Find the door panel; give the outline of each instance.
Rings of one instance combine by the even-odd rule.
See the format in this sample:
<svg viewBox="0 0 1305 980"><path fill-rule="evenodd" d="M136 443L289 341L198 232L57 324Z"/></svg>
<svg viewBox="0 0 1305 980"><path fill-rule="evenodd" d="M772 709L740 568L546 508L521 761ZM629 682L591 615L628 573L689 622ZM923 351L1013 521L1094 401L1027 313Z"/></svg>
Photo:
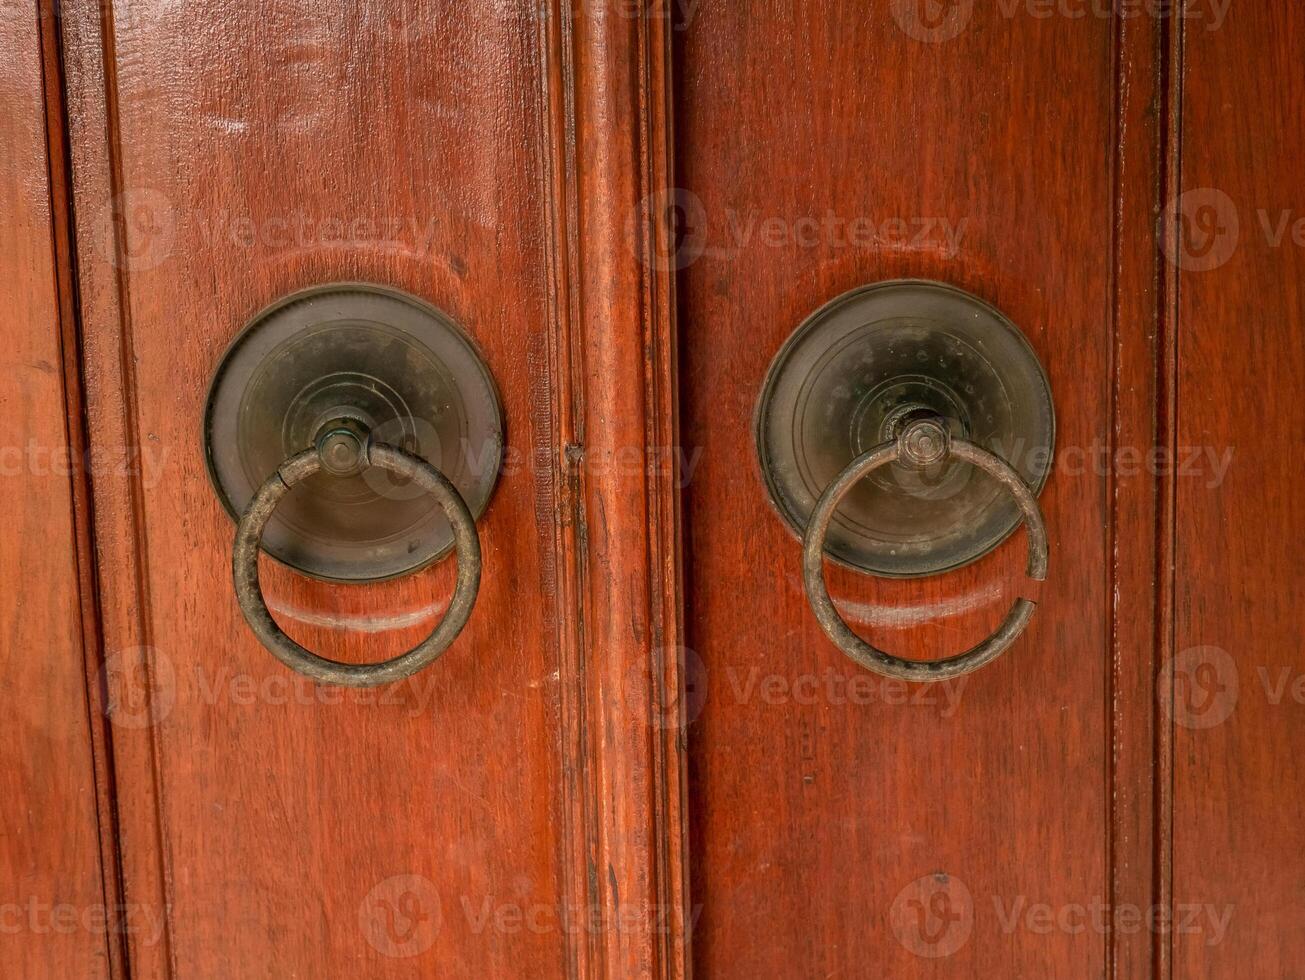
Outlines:
<svg viewBox="0 0 1305 980"><path fill-rule="evenodd" d="M1103 972L1107 948L1101 931L1050 929L1027 918L1031 906L1058 909L1108 900L1109 732L1107 728L1110 595L1106 477L1084 455L1110 444L1113 72L1111 22L1005 15L978 4L967 28L944 44L913 37L884 5L770 3L747 10L706 3L677 47L677 175L692 248L679 279L684 440L702 459L686 490L686 642L702 663L701 712L689 727L692 894L704 907L695 936L695 967L705 976L1083 975ZM1058 464L1042 497L1053 557L1037 616L1013 649L980 672L945 685L909 686L867 675L824 639L802 594L799 544L768 503L751 438L752 413L768 363L801 320L829 299L861 284L902 277L940 279L997 305L1022 329L1047 369L1057 412ZM989 558L949 576L917 581L875 580L828 568L831 590L870 641L906 657L961 652L993 630L1024 583L1022 532Z"/></svg>
<svg viewBox="0 0 1305 980"><path fill-rule="evenodd" d="M562 928L566 886L561 835L558 632L548 345L549 221L542 170L538 22L523 5L389 2L121 6L102 40L88 9L68 18L76 79L94 105L95 57L103 57L113 153L99 156L93 117L73 121L84 157L80 206L94 215L110 190L120 238L96 241L94 225L83 226L92 366L91 410L105 434L114 421L137 436L150 464L117 514L136 525L101 526L106 548L132 559L131 575L107 582L113 641L142 647L152 686L146 745L123 729L119 790L128 811L129 889L161 889L172 912L167 953L139 950L139 970L185 976L392 976L439 969L453 975L557 974L573 937ZM206 478L200 429L207 385L226 345L258 309L300 287L340 280L371 281L408 291L447 311L482 350L503 394L509 464L480 527L485 572L471 624L436 665L393 687L364 692L325 688L286 671L247 630L233 596L230 569L233 527ZM391 584L348 587L307 580L263 558L263 590L288 634L324 656L360 661L391 657L428 634L452 591L453 561Z"/></svg>
<svg viewBox="0 0 1305 980"><path fill-rule="evenodd" d="M1305 421L1300 394L1305 373L1302 278L1305 273L1305 218L1301 163L1305 153L1298 111L1305 89L1298 67L1305 12L1295 5L1233 5L1220 32L1188 31L1184 44L1183 149L1175 205L1169 211L1177 238L1170 252L1179 276L1176 410L1178 446L1189 457L1223 460L1222 472L1192 465L1176 479L1174 659L1163 677L1173 701L1173 902L1185 915L1218 914L1227 920L1226 934L1217 944L1190 930L1174 933L1174 971L1183 975L1292 976L1305 954L1305 769L1305 665L1301 653L1301 557L1305 552L1305 520L1301 514L1300 434Z"/></svg>
<svg viewBox="0 0 1305 980"><path fill-rule="evenodd" d="M84 644L76 514L86 503L84 495L74 496L74 483L85 479L80 439L68 410L66 371L76 376L75 353L64 346L73 333L65 315L66 263L56 253L56 222L65 221L56 75L51 78L54 136L47 130L46 73L50 51L43 48L36 8L7 7L0 14L0 104L0 216L0 299L6 318L0 364L0 479L5 495L5 519L0 524L0 691L5 710L5 734L0 756L0 960L7 976L108 977L111 947L130 929L147 935L162 909L126 908L106 896L100 869L99 806Z"/></svg>

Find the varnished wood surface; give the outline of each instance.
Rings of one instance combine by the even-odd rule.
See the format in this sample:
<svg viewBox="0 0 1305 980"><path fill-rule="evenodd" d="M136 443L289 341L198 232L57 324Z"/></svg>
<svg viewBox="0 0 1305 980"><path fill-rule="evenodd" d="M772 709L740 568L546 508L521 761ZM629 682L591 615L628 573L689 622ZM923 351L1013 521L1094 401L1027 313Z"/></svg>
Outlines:
<svg viewBox="0 0 1305 980"><path fill-rule="evenodd" d="M666 21L598 3L584 6L374 2L277 8L223 3L184 13L69 4L62 21L78 220L79 275L92 441L152 449L150 471L96 482L96 532L105 641L145 716L113 727L124 893L170 913L155 943L130 942L132 976L234 975L682 976L685 957L680 738L658 715L679 685L675 468L630 466L630 454L674 441L671 273L647 260L665 237L665 217L647 204L669 167ZM204 477L199 425L205 387L223 349L248 316L289 289L341 279L377 281L411 291L448 311L483 350L503 395L508 437L506 471L480 529L486 572L470 626L440 662L399 688L366 694L319 689L285 672L247 633L230 594L231 529ZM406 580L361 589L311 583L265 561L264 591L289 634L331 657L382 660L428 632L453 582L449 564ZM646 392L641 412L625 410L631 387Z"/></svg>
<svg viewBox="0 0 1305 980"><path fill-rule="evenodd" d="M6 350L4 446L80 445L81 377L92 448L134 452L135 464L66 475L21 470L0 582L40 582L5 601L5 699L19 708L5 784L2 909L50 894L77 910L116 910L123 930L0 931L19 976L867 976L1290 976L1301 956L1301 676L1294 435L1302 427L1299 275L1297 13L1232 6L1213 29L1196 18L1034 16L1019 6L975 7L954 38L922 40L909 3L651 7L422 2L265 6L225 1L186 9L65 3L42 41L21 10L3 14L5 121L5 300L23 327ZM223 347L249 314L291 288L346 277L398 285L447 309L483 347L505 397L511 465L481 526L487 577L469 632L416 682L371 698L298 684L248 636L229 592L230 525L206 485L198 437L204 388ZM1022 327L1049 371L1058 413L1058 464L1042 500L1054 549L1037 619L1006 657L950 689L901 687L867 677L820 635L801 595L797 543L767 503L752 449L750 417L766 365L810 310L853 285L900 276L941 278L988 298ZM991 557L945 579L885 583L830 569L831 590L870 639L909 656L960 650L991 630L1022 583L1022 535ZM290 634L333 656L377 660L418 639L451 587L451 567L369 589L311 584L267 562L267 591ZM59 61L65 66L81 338L76 337L58 102ZM1153 473L1122 462L1153 450L1208 453L1194 473ZM1158 902L1182 927L1099 928L1094 908L1155 917ZM680 625L678 484L684 483L687 623ZM871 222L879 237L857 245L820 222ZM665 241L665 218L678 208L685 238ZM675 38L673 102L665 44Z"/></svg>
<svg viewBox="0 0 1305 980"><path fill-rule="evenodd" d="M79 221L90 414L98 439L135 438L165 460L160 477L96 489L108 644L145 649L156 715L146 729L115 731L127 891L159 896L171 911L165 944L133 947L134 976L560 975L582 937L566 918L584 915L587 897L575 893L564 820L563 742L558 719L562 685L556 603L557 538L550 340L548 237L538 19L523 7L467 3L298 5L276 8L225 3L184 10L116 10L110 34L90 3L66 15L79 213L92 217L113 197L127 193L125 239L103 243L92 220ZM290 289L343 278L383 282L415 293L449 312L483 349L504 396L512 467L480 525L486 572L472 622L452 649L411 683L370 696L315 689L289 675L244 629L228 580L232 527L206 481L199 438L204 389L224 347L250 314ZM383 659L428 630L452 568L369 589L311 583L266 563L264 588L291 634L330 656Z"/></svg>
<svg viewBox="0 0 1305 980"><path fill-rule="evenodd" d="M1169 760L1161 735L1156 680L1165 645L1158 641L1159 606L1169 580L1160 555L1161 497L1170 480L1161 470L1116 466L1111 473L1108 525L1111 564L1110 669L1107 684L1111 738L1107 836L1111 907L1148 909L1164 901L1162 851L1167 849L1168 824L1163 811ZM1115 190L1111 300L1111 459L1138 458L1165 443L1161 411L1165 362L1174 335L1158 225L1154 219L1177 135L1163 94L1172 74L1162 56L1173 39L1172 21L1119 17L1114 21L1115 100L1112 171ZM1163 975L1167 942L1155 930L1114 928L1105 935L1108 975L1116 977Z"/></svg>
<svg viewBox="0 0 1305 980"><path fill-rule="evenodd" d="M13 977L109 977L110 949L127 929L151 929L146 909L131 911L106 894L101 870L97 794L84 650L73 487L83 463L67 416L60 265L56 255L57 187L52 188L52 173L63 170L56 137L52 153L47 124L42 41L35 8L11 7L0 13L0 174L0 304L6 318L0 355L0 481L6 514L0 524L0 693L5 719L0 760L0 972Z"/></svg>
<svg viewBox="0 0 1305 980"><path fill-rule="evenodd" d="M1176 907L1212 906L1229 916L1227 935L1216 944L1193 932L1173 934L1173 976L1297 977L1305 954L1305 661L1301 647L1302 589L1300 568L1305 549L1300 438L1305 421L1301 392L1305 379L1305 225L1300 109L1305 93L1299 58L1305 39L1305 10L1292 4L1234 5L1221 32L1186 31L1182 52L1182 140L1180 204L1169 213L1178 224L1177 438L1180 444L1234 452L1225 480L1177 479L1175 485L1174 667L1166 675L1173 689L1173 900Z"/></svg>
<svg viewBox="0 0 1305 980"><path fill-rule="evenodd" d="M677 440L675 427L673 269L658 259L667 249L668 215L655 203L669 180L669 23L656 2L641 10L618 4L571 5L572 49L562 63L573 84L574 155L559 204L576 210L566 256L567 294L576 306L571 357L583 382L570 455L576 457L579 598L575 617L583 624L585 672L582 732L593 760L589 820L594 836L595 897L599 908L622 910L632 924L591 936L597 961L609 977L684 977L692 916L687 907L684 855L683 748L679 723L681 675Z"/></svg>
<svg viewBox="0 0 1305 980"><path fill-rule="evenodd" d="M1145 877L1118 885L1111 863L1113 724L1108 691L1115 671L1134 677L1135 663L1114 667L1109 474L1063 463L1119 437L1112 407L1119 263L1127 265L1123 314L1148 318L1149 230L1130 220L1142 251L1116 255L1118 25L1108 18L1010 17L978 4L967 27L946 43L922 43L901 30L884 5L767 3L747 9L707 3L679 40L676 85L678 183L697 212L700 255L680 275L684 443L702 457L686 493L686 642L700 660L700 714L689 727L692 900L703 905L693 942L696 971L710 977L1084 976L1104 973L1109 955L1103 930L1044 929L1026 917L1032 907L1056 910L1107 902L1117 886L1144 906L1150 896ZM1020 325L1047 369L1056 403L1059 463L1042 497L1052 546L1051 572L1031 628L1005 656L955 688L897 688L866 677L820 634L801 591L798 544L767 503L750 438L750 419L767 365L785 338L810 311L855 285L904 276L944 279L987 298ZM908 656L960 651L993 628L1020 582L1022 536L988 559L947 578L895 583L830 572L835 599L876 607L860 625L871 640ZM920 914L940 940L913 951L896 927ZM845 237L852 220L866 219L888 237L859 247ZM1144 377L1152 366L1139 334L1129 332L1130 370ZM829 213L844 222L842 239L809 230ZM1129 170L1129 201L1149 210L1145 189ZM930 882L943 882L948 903L929 905ZM1153 71L1145 46L1132 55L1136 69ZM947 616L947 602L973 611ZM961 233L949 243L940 223Z"/></svg>

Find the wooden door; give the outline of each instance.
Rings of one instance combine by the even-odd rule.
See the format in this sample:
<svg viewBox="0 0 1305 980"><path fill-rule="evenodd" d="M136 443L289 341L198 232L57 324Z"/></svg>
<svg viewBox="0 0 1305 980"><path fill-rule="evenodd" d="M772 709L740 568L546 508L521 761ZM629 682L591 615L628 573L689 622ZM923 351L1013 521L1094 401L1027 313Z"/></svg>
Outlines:
<svg viewBox="0 0 1305 980"><path fill-rule="evenodd" d="M88 687L95 677L94 660L83 653L94 646L94 612L81 602L90 572L86 522L86 465L78 406L77 368L66 207L53 190L64 178L64 143L58 123L59 76L49 70L52 50L32 9L17 17L7 7L0 17L0 173L0 268L0 297L7 316L0 360L0 474L7 504L0 532L0 695L6 708L4 747L0 752L0 963L6 976L104 976L110 964L112 935L160 922L121 904L110 885L114 860L111 842L98 831L112 805L103 771L103 721L88 709Z"/></svg>
<svg viewBox="0 0 1305 980"><path fill-rule="evenodd" d="M1163 893L1177 908L1213 903L1233 911L1225 941L1208 944L1192 933L1173 937L1173 974L1291 976L1300 973L1305 915L1305 769L1305 684L1299 636L1305 593L1296 570L1305 547L1299 442L1293 435L1305 420L1300 394L1305 377L1301 278L1305 264L1302 175L1305 146L1295 110L1301 99L1301 73L1277 67L1297 60L1305 27L1299 7L1231 8L1221 31L1191 30L1175 41L1184 88L1173 112L1181 129L1167 209L1171 284L1167 294L1174 332L1164 408L1189 467L1164 487L1170 497L1162 553L1174 569L1171 592L1165 592L1168 668L1161 672L1163 704L1172 706L1162 739ZM1201 447L1229 461L1223 478L1196 476L1192 460Z"/></svg>
<svg viewBox="0 0 1305 980"><path fill-rule="evenodd" d="M1142 13L1116 5L833 3L704 4L676 44L675 114L677 198L689 220L678 283L683 440L702 460L684 492L687 659L700 673L688 728L690 895L703 908L693 936L693 964L700 976L1296 976L1302 931L1299 754L1305 742L1292 618L1302 599L1291 566L1305 539L1294 483L1299 454L1274 450L1298 426L1301 355L1298 126L1291 119L1297 73L1285 68L1302 35L1296 11L1193 3ZM978 672L930 688L868 676L821 634L803 593L799 543L769 503L748 432L769 361L808 313L858 285L901 278L942 279L1003 309L1027 336L1049 375L1057 412L1056 459L1042 499L1053 556L1035 620L1011 650ZM1022 534L979 563L946 576L902 583L826 569L844 616L881 647L914 658L961 652L994 628L1024 583Z"/></svg>
<svg viewBox="0 0 1305 980"><path fill-rule="evenodd" d="M836 4L772 6L764 18L720 5L706 10L679 50L678 177L707 215L704 255L680 276L685 442L703 448L702 463L686 491L687 644L701 660L709 693L690 734L691 894L705 906L695 938L695 963L706 976L1095 975L1106 971L1106 938L1090 929L1038 931L1025 924L1028 908L1110 900L1112 525L1109 480L1087 468L1055 470L1042 496L1054 564L1033 623L1009 653L976 673L922 688L862 674L819 630L802 589L798 543L769 505L746 432L769 362L800 321L828 300L862 284L909 277L945 281L983 297L1019 324L1047 371L1057 412L1057 453L1114 444L1112 340L1142 325L1111 306L1117 267L1113 155L1118 89L1111 21L1019 18L976 8L973 21L947 43L912 36L885 8ZM854 623L881 648L918 658L964 651L994 629L1023 585L1023 532L985 560L944 577L893 582L829 570L831 588Z"/></svg>
<svg viewBox="0 0 1305 980"><path fill-rule="evenodd" d="M648 366L643 328L652 315L669 325L666 297L638 308L631 293L654 282L629 223L650 179L633 155L652 130L629 93L663 71L664 35L653 21L543 4L384 2L162 5L74 3L21 24L22 64L4 77L24 115L5 132L22 172L13 189L41 237L14 240L6 254L30 281L32 348L14 352L42 403L9 420L19 428L61 424L60 367L83 379L90 450L127 453L134 464L90 473L95 578L80 599L99 624L86 642L95 718L108 718L109 745L97 762L112 784L99 833L119 865L105 887L159 928L107 930L76 951L85 973L121 976L634 976L669 970L684 957L679 881L654 858L654 841L675 820L677 767L653 719L651 665L676 641L672 581L673 523L653 505L664 480L641 465L649 418L626 401L632 387L665 402L669 346ZM485 571L472 620L437 669L373 690L334 689L285 670L245 627L231 588L232 526L205 474L204 396L225 348L255 312L296 289L339 281L370 282L409 293L449 314L484 357L501 393L507 440L500 482L479 527ZM330 658L367 663L393 656L429 633L449 600L455 562L373 587L336 585L305 578L264 558L261 587L276 618L293 639ZM73 748L58 785L20 770L44 794L80 794L48 834L79 874L58 894L86 906L73 887L98 883L95 816L77 636L66 634L48 710ZM50 124L69 135L68 172L55 174L54 198L74 212L79 364L61 365L43 140L40 68L56 76ZM66 484L33 504L22 547L67 567L26 569L57 584L41 613L26 611L16 641L54 631L75 584ZM20 662L18 696L31 701L43 677ZM24 954L32 976L58 961L37 946ZM21 557L5 567L7 587L24 574ZM575 133L592 128L581 159Z"/></svg>
<svg viewBox="0 0 1305 980"><path fill-rule="evenodd" d="M1297 55L1305 16L1288 5L861 2L505 2L501 0L147 4L76 1L1 11L5 222L0 234L13 336L5 352L1 462L12 502L0 572L11 736L1 750L0 963L15 977L524 977L1295 976L1303 953L1302 672L1295 559L1305 542L1295 486L1303 361ZM403 682L367 691L323 686L284 668L247 629L231 589L232 525L206 475L202 424L207 387L227 345L254 313L297 289L344 280L397 288L447 312L481 351L502 395L506 464L479 529L485 569L472 620L440 660ZM770 503L752 432L767 366L804 317L852 287L902 278L939 280L979 296L1016 323L1047 372L1057 415L1056 451L1041 502L1051 547L1047 582L1025 582L1023 531L979 562L938 578L888 581L826 566L837 605L859 633L903 657L930 659L968 647L994 629L1014 595L1037 598L1038 614L1009 651L977 672L934 684L904 684L864 670L825 638L802 590L801 544ZM264 557L262 587L281 627L313 650L353 663L386 659L429 632L454 586L453 560L391 582L341 586L304 577Z"/></svg>

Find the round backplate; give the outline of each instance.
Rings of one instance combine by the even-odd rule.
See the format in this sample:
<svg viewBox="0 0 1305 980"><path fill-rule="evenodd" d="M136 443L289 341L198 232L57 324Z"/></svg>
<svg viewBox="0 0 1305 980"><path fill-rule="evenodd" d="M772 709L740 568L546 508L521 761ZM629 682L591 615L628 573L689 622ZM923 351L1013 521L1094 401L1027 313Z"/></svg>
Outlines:
<svg viewBox="0 0 1305 980"><path fill-rule="evenodd" d="M840 296L811 315L788 340L771 364L756 412L755 425L759 458L770 496L786 522L801 536L822 492L855 457L894 437L902 418L923 410L944 417L952 432L1006 459L1037 493L1049 473L1054 437L1054 416L1049 385L1037 357L1020 331L996 309L966 292L941 283L905 279L866 286ZM969 464L950 460L923 472L896 463L871 475L848 494L831 525L825 549L830 558L849 567L881 576L911 577L935 574L973 562L1000 544L1019 525L1020 513L1012 498Z"/></svg>
<svg viewBox="0 0 1305 980"><path fill-rule="evenodd" d="M375 285L343 283L309 289L286 297L258 314L229 347L212 379L205 415L204 443L210 477L225 508L236 519L261 485L288 458L310 447L323 424L343 416L371 430L373 440L398 445L427 459L448 476L477 518L485 511L499 474L503 448L502 414L498 393L485 362L451 318L415 297ZM448 553L454 545L450 522L431 497L375 467L353 476L314 475L280 505L262 538L264 551L283 563L317 578L352 582L373 581L411 573Z"/></svg>

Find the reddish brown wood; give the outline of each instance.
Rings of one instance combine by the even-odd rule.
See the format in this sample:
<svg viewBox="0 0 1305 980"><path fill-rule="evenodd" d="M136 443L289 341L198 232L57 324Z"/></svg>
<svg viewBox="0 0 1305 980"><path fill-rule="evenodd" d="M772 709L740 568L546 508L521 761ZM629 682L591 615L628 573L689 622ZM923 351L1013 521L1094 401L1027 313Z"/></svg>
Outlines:
<svg viewBox="0 0 1305 980"><path fill-rule="evenodd" d="M585 953L594 975L678 977L687 969L682 747L677 716L681 686L678 481L674 376L673 269L658 258L667 252L668 216L659 205L669 181L669 4L653 3L640 12L616 2L554 7L552 76L557 284L563 368L576 379L576 403L561 406L568 468L563 516L575 544L565 554L578 629L576 702L567 706L585 790L573 800L572 820L585 829L587 850L581 855L594 907L617 926L591 935Z"/></svg>
<svg viewBox="0 0 1305 980"><path fill-rule="evenodd" d="M96 534L107 652L151 724L113 726L127 894L172 911L161 942L131 946L133 975L400 975L436 969L458 975L678 975L684 956L678 738L652 720L660 691L678 687L676 580L675 471L628 467L621 451L674 440L669 274L644 261L663 228L645 200L667 173L665 18L588 5L582 10L378 2L272 13L230 2L173 18L73 4L64 15L91 442L153 449L155 469L96 480ZM366 279L403 287L447 309L481 345L503 391L511 464L481 525L486 572L472 624L444 658L382 702L296 683L246 632L229 592L230 527L205 480L198 435L205 385L225 344L252 312L290 289L332 279ZM448 593L451 567L364 590L312 583L266 563L265 591L290 634L331 656L378 660L429 630L431 597ZM415 950L376 929L406 896L393 876L414 876L418 934ZM642 409L628 413L630 385L645 392Z"/></svg>
<svg viewBox="0 0 1305 980"><path fill-rule="evenodd" d="M702 5L680 44L676 85L678 174L704 252L680 274L684 442L702 455L686 494L687 641L705 666L705 706L689 731L693 902L705 906L695 934L695 965L704 976L1080 975L1146 968L1147 941L1128 939L1112 953L1104 930L1041 927L1029 910L1150 901L1148 821L1150 604L1112 598L1147 578L1153 555L1147 481L1115 487L1110 472L1082 466L1083 454L1150 442L1147 393L1154 384L1154 233L1147 225L1155 194L1157 126L1145 124L1156 65L1154 25L1123 33L1111 18L1039 17L980 4L954 40L925 44L898 27L889 4ZM820 635L801 592L797 543L768 506L750 439L750 418L768 361L803 316L848 287L903 275L945 279L991 300L1021 326L1048 369L1058 412L1058 466L1042 498L1054 554L1037 619L1012 651L953 690L893 687L865 677ZM830 571L836 598L895 610L861 626L885 647L915 656L962 650L995 626L1020 580L1021 536L985 561L944 579L883 582ZM895 937L894 923L937 873L967 886L974 928L949 956L917 956ZM814 243L801 237L831 212L845 223L870 218L884 237L866 247L818 231ZM975 613L946 617L936 607L978 593L986 600ZM869 704L850 704L846 683L861 683ZM1142 535L1138 546L1106 533L1122 507L1117 533ZM901 694L929 699L925 706L884 703ZM903 627L905 609L931 621ZM936 221L963 231L949 243Z"/></svg>
<svg viewBox="0 0 1305 980"><path fill-rule="evenodd" d="M575 161L565 199L574 202L576 220L570 246L576 319L574 356L585 396L570 454L578 463L581 609L585 629L587 740L594 762L596 899L612 914L653 924L656 928L622 928L603 935L598 952L610 976L681 976L685 963L681 748L676 724L666 724L678 704L679 668L677 469L673 464L675 443L671 269L657 260L665 247L666 215L658 206L669 175L667 93L668 22L655 3L646 18L613 3L578 8L571 22L574 88Z"/></svg>
<svg viewBox="0 0 1305 980"><path fill-rule="evenodd" d="M79 574L77 508L85 502L73 493L81 478L81 445L74 421L68 417L68 369L76 370L75 357L66 349L65 252L61 252L58 224L64 217L58 110L58 82L34 9L8 9L0 19L0 100L6 108L0 119L0 269L0 305L8 317L0 359L0 481L4 489L6 517L0 529L0 688L6 708L3 747L0 751L0 958L7 976L109 977L123 932L147 926L147 917L123 906L105 886L101 865L99 824L102 779L97 777L82 628L83 603L91 603ZM47 80L52 86L53 119L47 119Z"/></svg>
<svg viewBox="0 0 1305 980"><path fill-rule="evenodd" d="M138 929L0 933L20 975L247 976L858 976L1290 975L1299 959L1303 670L1292 643L1302 597L1292 561L1305 539L1293 489L1302 374L1300 185L1296 11L1220 6L1219 22L963 3L955 37L925 41L931 4L529 4L388 0L276 8L230 0L184 12L87 1L42 22L0 17L5 101L5 301L23 327L5 352L6 445L89 446L109 463L62 475L21 471L5 567L6 690L18 707L0 869L22 902L54 892L75 909L136 910ZM482 345L505 396L510 467L481 526L487 574L472 625L437 665L381 699L299 685L244 630L227 579L232 529L206 482L198 436L205 385L225 344L252 312L292 288L348 277L412 290L450 311ZM1049 371L1059 415L1058 464L1043 498L1054 553L1031 630L1002 660L951 687L905 688L864 675L819 634L801 593L797 543L767 503L752 449L750 417L768 361L805 314L852 285L904 275L945 279L991 300L1021 325ZM888 583L830 569L831 589L869 639L909 656L958 651L988 633L1022 583L1023 535L976 565L939 580ZM378 660L419 638L452 585L451 566L372 588L314 584L267 563L267 592L290 634L333 656ZM1169 462L1206 452L1194 475L1137 466L1156 446ZM873 220L879 239L856 245L821 221ZM940 883L973 924L954 926L928 898ZM1206 270L1207 249L1233 217L1237 246ZM902 939L916 916L940 943ZM1186 928L1146 926L1158 906Z"/></svg>
<svg viewBox="0 0 1305 980"><path fill-rule="evenodd" d="M1174 657L1174 623L1176 579L1175 546L1177 527L1175 518L1177 480L1169 476L1159 481L1156 503L1158 577L1155 608L1156 697L1154 807L1156 901L1159 908L1170 911L1173 906L1174 727L1171 722L1174 688L1172 672L1164 668ZM1159 275L1160 309L1158 328L1157 442L1174 458L1179 443L1176 416L1180 269L1166 258ZM1183 29L1170 26L1162 38L1163 94L1160 113L1163 130L1163 166L1160 186L1162 198L1170 197L1181 183ZM1153 943L1153 976L1164 980L1173 977L1172 943L1159 936ZM1157 236L1165 257L1176 254L1178 225L1162 211L1157 222Z"/></svg>
<svg viewBox="0 0 1305 980"><path fill-rule="evenodd" d="M1111 905L1116 908L1152 908L1160 898L1158 851L1165 847L1165 823L1158 820L1164 799L1156 785L1166 772L1160 750L1156 680L1159 650L1157 604L1160 586L1158 497L1165 477L1144 467L1118 467L1111 474L1109 511L1110 561L1107 576L1111 594L1109 699L1111 735L1110 812L1104 828L1108 836ZM1114 220L1111 296L1111 459L1140 458L1162 444L1159 411L1162 341L1168 338L1160 273L1164 270L1156 222L1168 131L1161 107L1165 81L1163 52L1172 24L1149 17L1116 16L1114 23L1116 99L1113 141ZM1138 977L1150 974L1163 943L1148 929L1112 929L1107 936L1107 967L1111 977Z"/></svg>
<svg viewBox="0 0 1305 980"><path fill-rule="evenodd" d="M1178 248L1177 443L1235 453L1223 481L1176 478L1173 754L1173 901L1176 909L1207 906L1231 914L1226 934L1217 943L1209 931L1171 934L1174 975L1285 977L1299 974L1305 950L1305 666L1300 647L1305 518L1302 514L1300 433L1305 427L1302 281L1305 277L1304 137L1299 120L1305 85L1300 69L1305 10L1295 4L1232 5L1219 32L1188 26L1183 41L1179 205L1174 211Z"/></svg>
<svg viewBox="0 0 1305 980"><path fill-rule="evenodd" d="M166 893L164 851L158 819L158 791L151 694L155 687L142 611L144 601L137 520L139 483L145 468L109 464L90 475L93 495L95 574L103 584L98 596L101 644L98 654L105 698L127 708L110 727L112 762L126 777L115 784L116 840L124 903L148 911L162 926L148 937L126 935L131 976L159 979L169 975L171 964L170 896ZM130 377L133 361L124 331L94 329L93 324L125 323L123 285L117 274L118 229L111 205L119 184L115 132L116 97L102 56L112 8L95 3L62 7L62 49L73 204L81 214L76 227L77 289L88 450L112 461L143 448L130 411Z"/></svg>
<svg viewBox="0 0 1305 980"><path fill-rule="evenodd" d="M496 5L379 3L272 12L228 3L174 17L117 17L112 35L95 36L94 3L69 15L70 47L77 52L73 125L85 166L78 172L90 405L97 436L168 452L161 479L95 489L104 504L99 531L108 648L150 647L158 722L141 733L115 731L129 888L164 893L172 911L170 952L132 949L142 975L405 975L437 968L456 974L561 973L568 954L567 916L579 913L563 879L564 838L556 833L563 785L556 715L560 684L556 624L552 429L536 409L555 383L547 363L546 187L536 148L542 132L534 18ZM506 475L481 526L487 571L475 615L462 639L438 664L380 702L298 685L273 661L245 630L229 592L230 525L207 483L197 436L205 386L224 345L252 312L291 288L344 277L387 282L428 298L458 318L483 348L502 388L516 468ZM354 590L308 582L269 565L266 588L292 634L331 655L385 657L428 627L431 600L447 592L449 568L386 586ZM139 217L115 252L96 242L93 218L110 197L141 193ZM419 876L415 906L393 910L406 897L393 876ZM408 919L426 915L413 948L398 944ZM312 230L305 241L286 237L301 216ZM367 222L352 242L338 240L359 217ZM405 629L384 628L395 617L417 620Z"/></svg>

